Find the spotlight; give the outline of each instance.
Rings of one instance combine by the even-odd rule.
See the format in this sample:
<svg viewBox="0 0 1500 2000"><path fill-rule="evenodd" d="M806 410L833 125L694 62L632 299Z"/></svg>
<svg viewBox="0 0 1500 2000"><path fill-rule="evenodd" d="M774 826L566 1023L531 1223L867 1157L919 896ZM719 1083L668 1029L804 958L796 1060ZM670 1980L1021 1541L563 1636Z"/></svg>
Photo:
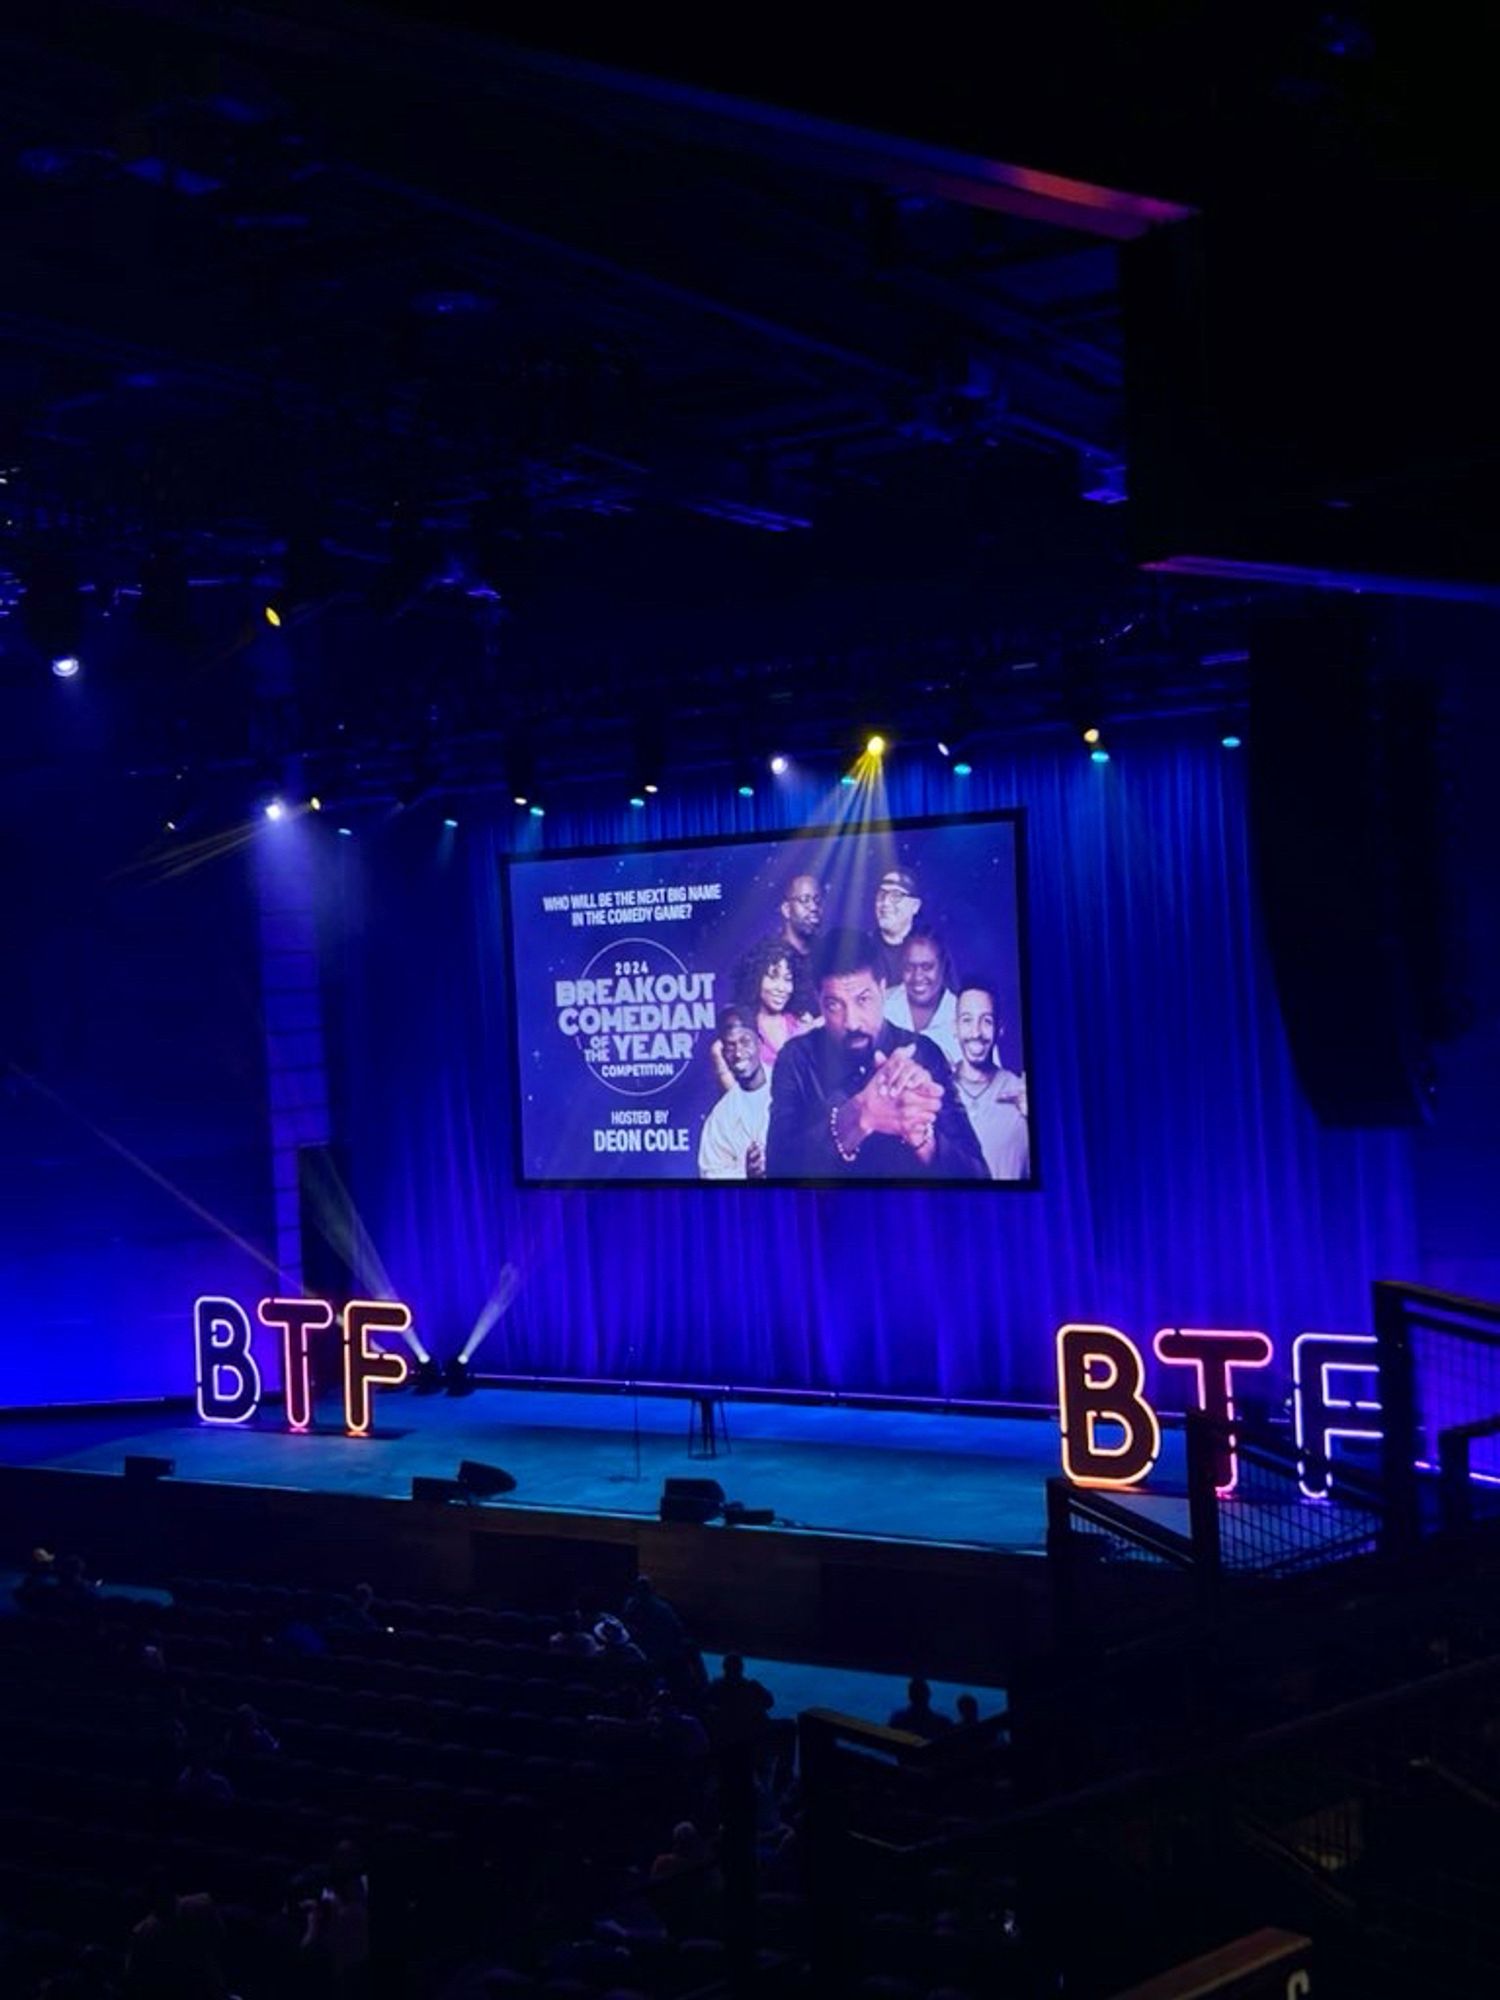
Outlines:
<svg viewBox="0 0 1500 2000"><path fill-rule="evenodd" d="M1097 745L1101 738L1101 731L1097 726L1091 725L1082 729L1082 739L1085 744L1091 746Z"/></svg>
<svg viewBox="0 0 1500 2000"><path fill-rule="evenodd" d="M972 774L973 767L971 763L963 759L959 759L952 764L953 775L958 778L966 778Z"/></svg>
<svg viewBox="0 0 1500 2000"><path fill-rule="evenodd" d="M473 1392L475 1385L470 1364L460 1356L453 1356L449 1361L444 1372L444 1384L447 1394L451 1397L465 1396Z"/></svg>
<svg viewBox="0 0 1500 2000"><path fill-rule="evenodd" d="M266 803L263 810L267 820L277 822L283 819L285 815L285 806L281 798L273 798Z"/></svg>
<svg viewBox="0 0 1500 2000"><path fill-rule="evenodd" d="M321 812L323 808L321 798L317 795L312 795L309 799L309 809L314 812Z"/></svg>
<svg viewBox="0 0 1500 2000"><path fill-rule="evenodd" d="M545 810L543 806L537 803L534 803L529 806L529 816L536 819L542 819L545 815Z"/></svg>
<svg viewBox="0 0 1500 2000"><path fill-rule="evenodd" d="M1092 762L1097 765L1103 765L1110 762L1110 752L1101 746L1093 748L1090 754Z"/></svg>
<svg viewBox="0 0 1500 2000"><path fill-rule="evenodd" d="M1235 731L1228 731L1221 736L1221 747L1232 750L1242 747L1242 736Z"/></svg>
<svg viewBox="0 0 1500 2000"><path fill-rule="evenodd" d="M444 828L450 830L455 830L458 825L457 819L452 817L445 817L442 823Z"/></svg>
<svg viewBox="0 0 1500 2000"><path fill-rule="evenodd" d="M653 782L648 782L643 785L641 789L649 796L654 796L658 794L659 790L659 786Z"/></svg>
<svg viewBox="0 0 1500 2000"><path fill-rule="evenodd" d="M442 1367L435 1358L428 1356L420 1362L412 1377L414 1393L419 1396L431 1396L441 1392L444 1385L444 1375Z"/></svg>
<svg viewBox="0 0 1500 2000"><path fill-rule="evenodd" d="M266 623L274 629L280 629L283 621L280 613L274 605L266 604L263 608L263 613Z"/></svg>
<svg viewBox="0 0 1500 2000"><path fill-rule="evenodd" d="M789 760L784 754L778 753L771 756L769 760L769 767L772 773L777 776L785 775L789 767Z"/></svg>
<svg viewBox="0 0 1500 2000"><path fill-rule="evenodd" d="M513 794L513 803L516 807L521 808L527 807L529 803L528 797L524 794L520 793Z"/></svg>
<svg viewBox="0 0 1500 2000"><path fill-rule="evenodd" d="M77 677L81 669L80 659L75 654L63 654L53 658L51 662L51 673L59 679L71 679Z"/></svg>
<svg viewBox="0 0 1500 2000"><path fill-rule="evenodd" d="M869 735L865 746L866 754L872 757L879 758L884 754L887 747L887 740L880 732Z"/></svg>
<svg viewBox="0 0 1500 2000"><path fill-rule="evenodd" d="M175 833L178 829L176 820L168 819L163 822L163 831L169 833Z"/></svg>
<svg viewBox="0 0 1500 2000"><path fill-rule="evenodd" d="M347 826L340 826L337 830L337 834L341 837L352 837L353 829Z"/></svg>
<svg viewBox="0 0 1500 2000"><path fill-rule="evenodd" d="M936 746L939 753L945 759L949 758L951 753L948 743L942 740L938 740Z"/></svg>
<svg viewBox="0 0 1500 2000"><path fill-rule="evenodd" d="M632 793L629 799L629 804L632 809L644 809L646 801L645 797L642 792Z"/></svg>
<svg viewBox="0 0 1500 2000"><path fill-rule="evenodd" d="M752 783L742 782L737 786L737 796L748 799L754 797L754 787Z"/></svg>
<svg viewBox="0 0 1500 2000"><path fill-rule="evenodd" d="M844 787L853 787L857 781L853 774L847 772L842 774L839 780L840 785Z"/></svg>

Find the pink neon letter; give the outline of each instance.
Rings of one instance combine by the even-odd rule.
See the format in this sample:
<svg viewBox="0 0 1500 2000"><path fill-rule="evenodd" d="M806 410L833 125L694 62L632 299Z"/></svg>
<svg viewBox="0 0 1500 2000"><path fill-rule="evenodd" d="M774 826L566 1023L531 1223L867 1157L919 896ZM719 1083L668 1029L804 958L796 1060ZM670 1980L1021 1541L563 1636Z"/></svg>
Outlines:
<svg viewBox="0 0 1500 2000"><path fill-rule="evenodd" d="M244 1424L256 1415L262 1392L261 1375L251 1352L252 1326L243 1308L231 1298L204 1296L194 1301L195 1364L198 1415L204 1423Z"/></svg>
<svg viewBox="0 0 1500 2000"><path fill-rule="evenodd" d="M1198 1407L1218 1423L1227 1424L1233 1418L1233 1372L1240 1368L1259 1369L1270 1364L1273 1351L1271 1340L1262 1332L1185 1328L1163 1328L1155 1334L1154 1349L1159 1360L1168 1365L1194 1367L1197 1372ZM1239 1466L1230 1439L1214 1444L1214 1481L1217 1492L1224 1494L1234 1491Z"/></svg>
<svg viewBox="0 0 1500 2000"><path fill-rule="evenodd" d="M283 1332L283 1388L287 1425L295 1432L308 1430L313 1414L309 1337L312 1332L332 1325L333 1309L323 1300L273 1298L261 1301L258 1310L260 1321L269 1327L280 1327Z"/></svg>
<svg viewBox="0 0 1500 2000"><path fill-rule="evenodd" d="M405 1354L370 1347L368 1336L371 1332L405 1333L411 1326L410 1310L403 1304L389 1301L352 1300L346 1306L343 1317L343 1346L346 1426L350 1435L367 1436L371 1423L372 1388L376 1385L401 1386L409 1374Z"/></svg>

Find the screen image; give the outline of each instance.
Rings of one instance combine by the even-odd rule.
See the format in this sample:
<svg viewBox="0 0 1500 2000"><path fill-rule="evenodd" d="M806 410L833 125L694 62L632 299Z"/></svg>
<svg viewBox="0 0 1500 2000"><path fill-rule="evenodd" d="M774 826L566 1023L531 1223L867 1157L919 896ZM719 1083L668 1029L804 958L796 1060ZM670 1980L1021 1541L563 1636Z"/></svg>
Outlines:
<svg viewBox="0 0 1500 2000"><path fill-rule="evenodd" d="M1037 1185L1029 1112L1024 1007L1023 819L1012 814L509 859L506 896L516 1055L518 1173L523 1184L693 1183Z"/></svg>

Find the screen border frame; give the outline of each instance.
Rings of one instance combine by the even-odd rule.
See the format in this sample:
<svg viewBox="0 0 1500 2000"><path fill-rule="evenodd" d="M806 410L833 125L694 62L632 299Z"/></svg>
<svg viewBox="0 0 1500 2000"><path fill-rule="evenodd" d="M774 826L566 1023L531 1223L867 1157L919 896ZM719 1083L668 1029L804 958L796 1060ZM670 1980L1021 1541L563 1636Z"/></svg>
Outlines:
<svg viewBox="0 0 1500 2000"><path fill-rule="evenodd" d="M1037 1137L1027 1110L1030 1173L1026 1181L969 1181L911 1176L871 1178L810 1177L735 1181L680 1178L539 1177L527 1174L520 1105L521 1069L512 869L541 862L593 859L623 854L672 853L731 846L792 844L809 839L837 840L954 827L1008 824L1013 828L1016 889L1017 982L1028 1065L1033 1058L1027 816L1024 805L981 811L877 819L853 825L809 824L779 830L690 835L641 841L609 841L527 852L504 851L499 858L507 1004L509 1008L508 1061L512 1099L512 1183L519 1189L584 1189L620 1193L678 1191L685 1189L874 1192L895 1189L919 1189L944 1193L986 1191L1022 1197L1044 1191Z"/></svg>

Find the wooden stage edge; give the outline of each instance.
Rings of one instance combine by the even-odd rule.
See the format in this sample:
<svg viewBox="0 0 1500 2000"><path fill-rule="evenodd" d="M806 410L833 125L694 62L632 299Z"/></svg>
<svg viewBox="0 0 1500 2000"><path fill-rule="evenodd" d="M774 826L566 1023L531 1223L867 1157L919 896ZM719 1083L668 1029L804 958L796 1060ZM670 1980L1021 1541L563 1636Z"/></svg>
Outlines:
<svg viewBox="0 0 1500 2000"><path fill-rule="evenodd" d="M351 1494L167 1479L143 1482L120 1475L33 1467L0 1467L0 1519L7 1544L18 1552L37 1545L83 1554L94 1574L119 1582L166 1585L176 1576L226 1576L346 1590L363 1579L391 1597L471 1600L560 1610L581 1587L615 1598L638 1571L649 1574L705 1647L765 1656L996 1683L1014 1662L1044 1649L1050 1637L1046 1564L1041 1556L944 1544L770 1528L665 1524L649 1518L545 1511L491 1503L471 1508Z"/></svg>

